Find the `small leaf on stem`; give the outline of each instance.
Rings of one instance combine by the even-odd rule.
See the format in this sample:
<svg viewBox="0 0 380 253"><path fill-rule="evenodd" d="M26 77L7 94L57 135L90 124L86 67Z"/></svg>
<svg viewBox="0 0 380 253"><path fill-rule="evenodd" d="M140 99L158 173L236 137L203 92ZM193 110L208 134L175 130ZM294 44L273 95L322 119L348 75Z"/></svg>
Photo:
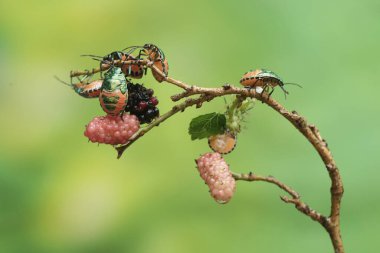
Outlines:
<svg viewBox="0 0 380 253"><path fill-rule="evenodd" d="M214 113L210 113L208 114L202 115L195 118L190 122L189 131L192 140L199 139L207 138L213 135L221 134L225 132L226 128L226 118L224 114Z"/></svg>

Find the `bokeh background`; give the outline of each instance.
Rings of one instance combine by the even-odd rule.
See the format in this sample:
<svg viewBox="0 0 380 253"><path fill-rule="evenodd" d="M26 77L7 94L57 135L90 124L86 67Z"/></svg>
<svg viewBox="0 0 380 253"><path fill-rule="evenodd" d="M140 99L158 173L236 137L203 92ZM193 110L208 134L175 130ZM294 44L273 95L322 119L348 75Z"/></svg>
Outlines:
<svg viewBox="0 0 380 253"><path fill-rule="evenodd" d="M89 53L101 55L132 45L141 45L148 42L160 45L169 60L171 76L189 83L213 87L229 82L237 85L242 74L250 69L262 67L276 71L285 81L300 83L303 89L288 85L290 95L286 101L280 91L273 95L290 110L294 109L318 126L327 140L341 171L345 187L342 211L342 234L347 252L375 252L379 233L379 144L380 2L375 0L349 1L248 0L244 1L178 1L170 0L152 1L82 0L52 1L0 0L0 35L0 252L140 253L237 252L332 252L329 237L319 225L279 200L280 191L274 186L262 183L239 182L236 194L228 205L219 205L211 198L194 165L194 159L209 150L206 141L191 141L186 131L190 120L200 114L224 110L225 102L221 98L197 110L193 108L167 121L130 147L120 160L116 160L116 153L111 147L89 143L83 135L84 127L94 116L103 114L97 100L84 100L52 77L56 75L68 81L69 71L94 67L97 63L80 55ZM312 207L326 214L329 209L329 179L321 161L311 146L290 124L264 105L258 103L250 114L235 151L226 157L233 171L273 175L295 188ZM166 112L173 105L168 97L179 91L176 87L156 83L149 74L142 80L146 86L153 88L160 101L160 112Z"/></svg>

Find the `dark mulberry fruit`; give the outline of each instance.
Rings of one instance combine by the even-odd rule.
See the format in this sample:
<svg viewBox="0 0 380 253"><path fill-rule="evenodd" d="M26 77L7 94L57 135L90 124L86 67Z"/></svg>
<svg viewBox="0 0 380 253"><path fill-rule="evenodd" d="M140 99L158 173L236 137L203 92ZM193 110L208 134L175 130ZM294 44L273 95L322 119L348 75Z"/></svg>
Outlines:
<svg viewBox="0 0 380 253"><path fill-rule="evenodd" d="M127 105L125 110L131 114L136 116L139 120L141 124L146 123L150 123L154 119L159 116L159 109L156 107L158 103L158 99L152 95L154 94L153 89L146 89L143 85L139 84L128 83L128 90L129 96Z"/></svg>

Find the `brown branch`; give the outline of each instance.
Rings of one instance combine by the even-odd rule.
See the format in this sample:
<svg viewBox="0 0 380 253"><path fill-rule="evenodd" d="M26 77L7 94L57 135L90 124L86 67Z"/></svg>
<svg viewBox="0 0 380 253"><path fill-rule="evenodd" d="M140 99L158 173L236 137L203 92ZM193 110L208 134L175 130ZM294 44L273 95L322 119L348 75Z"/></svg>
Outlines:
<svg viewBox="0 0 380 253"><path fill-rule="evenodd" d="M315 210L314 210L311 208L306 204L299 199L290 199L285 196L282 196L281 199L286 203L291 203L295 205L296 209L308 216L312 219L318 222L326 229L327 229L329 223L328 218L327 218Z"/></svg>
<svg viewBox="0 0 380 253"><path fill-rule="evenodd" d="M232 173L233 177L237 180L250 181L262 181L267 182L273 184L277 186L289 194L293 198L289 198L285 196L281 196L281 200L282 200L286 203L290 203L294 204L297 209L298 210L308 216L312 219L318 222L325 227L328 223L327 218L321 214L314 210L309 207L308 205L301 201L299 193L298 193L290 187L283 183L277 179L271 176L266 176L268 177L261 176L251 173L246 174L242 174Z"/></svg>
<svg viewBox="0 0 380 253"><path fill-rule="evenodd" d="M260 99L265 103L271 107L292 123L307 139L313 146L318 153L327 168L331 182L331 186L330 190L331 194L331 208L328 223L325 227L331 238L335 251L340 253L344 252L343 244L340 232L340 214L341 200L344 192L343 183L338 168L326 143L320 134L318 129L313 125L309 125L304 117L301 117L296 111L288 112L285 108L272 98L267 99Z"/></svg>
<svg viewBox="0 0 380 253"><path fill-rule="evenodd" d="M193 99L189 98L184 102L180 104L174 106L171 110L157 118L151 123L147 126L135 134L130 138L128 143L115 147L118 153L117 159L118 158L119 159L127 148L144 135L156 126L163 122L175 114L179 112L183 112L185 109L194 105L196 105L198 109L199 108L201 107L203 102L207 101L211 101L214 97L210 96L205 96L201 95L198 99Z"/></svg>
<svg viewBox="0 0 380 253"><path fill-rule="evenodd" d="M330 235L335 251L340 253L344 252L343 244L340 233L340 212L341 200L344 192L343 185L339 171L325 140L321 136L318 129L313 125L309 125L304 117L300 116L296 111L289 112L281 105L266 93L260 94L256 93L253 89L251 90L233 87L232 85L228 85L229 89L221 88L210 88L192 87L192 90L171 97L175 101L182 98L198 94L208 94L216 97L231 94L239 94L243 96L256 98L269 106L280 114L293 124L306 138L313 146L318 153L327 168L331 182L331 209L327 224L324 226ZM303 207L300 204L296 205L297 209Z"/></svg>
<svg viewBox="0 0 380 253"><path fill-rule="evenodd" d="M285 108L272 98L265 92L259 94L253 89L239 88L226 84L219 88L206 88L190 85L166 76L155 66L151 62L142 60L141 64L153 70L161 76L165 81L185 90L181 93L171 96L172 101L178 101L185 98L196 95L201 95L196 99L192 99L188 98L185 102L173 107L170 111L158 118L145 128L134 135L127 144L122 145L116 148L118 152L118 158L120 158L124 151L131 145L154 127L163 122L178 112L196 104L199 108L204 101L210 101L217 97L229 95L239 95L244 98L245 97L255 98L266 104L284 117L296 128L303 134L306 139L310 142L321 158L328 172L331 182L331 205L330 214L327 218L311 208L300 200L299 194L287 186L275 179L270 177L262 177L254 175L235 174L235 178L239 180L254 181L263 181L274 184L289 193L292 198L284 197L280 198L285 202L294 204L298 210L321 224L325 228L329 234L335 251L335 253L344 253L344 249L340 231L340 211L341 201L343 194L343 185L339 171L326 142L322 137L316 126L308 124L305 118L301 116L295 111L289 112ZM71 73L71 77L82 75L87 75L103 71L102 69L94 69L91 71L76 71ZM114 64L126 64L135 62L128 61L123 62L117 62Z"/></svg>
<svg viewBox="0 0 380 253"><path fill-rule="evenodd" d="M220 88L204 88L190 85L180 82L185 87L183 92L171 97L172 101L177 101L187 97L199 94L204 94L215 97L236 94L245 97L250 97L255 98L266 104L283 116L289 121L302 133L318 152L328 171L331 182L331 209L329 217L325 218L311 209L305 204L295 199L290 200L286 198L282 198L285 202L288 201L295 204L296 208L305 214L316 220L318 220L328 232L332 241L334 249L336 253L343 253L344 251L343 244L340 233L340 210L341 200L343 193L343 185L338 168L336 165L331 153L327 146L327 143L321 136L318 129L313 125L309 125L304 117L302 117L295 112L289 112L281 105L266 93L259 94L253 89L237 88L229 84L226 84ZM178 82L171 78L166 78L165 80L170 83L177 85ZM156 69L154 70L164 76L161 72Z"/></svg>
<svg viewBox="0 0 380 253"><path fill-rule="evenodd" d="M70 72L70 76L71 78L80 76L85 75L91 75L104 71L108 70L111 66L111 64L107 65L106 65L96 68L91 69L93 70L76 71L72 71ZM119 66L131 64L147 65L152 64L152 62L145 60L129 60L127 61L115 60L112 65Z"/></svg>
<svg viewBox="0 0 380 253"><path fill-rule="evenodd" d="M285 191L294 199L299 199L300 197L300 195L294 190L285 184L281 182L277 179L271 176L266 177L257 175L252 173L242 174L244 173L232 173L232 175L235 179L236 180L249 181L247 182L256 181L262 181L277 185L280 188Z"/></svg>
<svg viewBox="0 0 380 253"><path fill-rule="evenodd" d="M300 197L300 195L294 190L290 187L281 182L275 178L271 176L266 176L268 177L261 176L251 173L244 174L242 173L232 173L233 176L235 180L250 181L263 181L277 185L280 188L286 192L294 199L299 199Z"/></svg>

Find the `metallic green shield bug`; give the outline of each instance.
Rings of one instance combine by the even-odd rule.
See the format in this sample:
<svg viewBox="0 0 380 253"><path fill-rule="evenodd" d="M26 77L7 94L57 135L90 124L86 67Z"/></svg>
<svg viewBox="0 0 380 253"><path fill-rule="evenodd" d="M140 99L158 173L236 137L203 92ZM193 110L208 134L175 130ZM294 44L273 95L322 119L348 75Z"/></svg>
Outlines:
<svg viewBox="0 0 380 253"><path fill-rule="evenodd" d="M107 72L103 81L101 90L99 98L101 107L107 114L114 115L118 115L123 112L127 103L128 99L127 85L127 81L120 67L111 67Z"/></svg>

